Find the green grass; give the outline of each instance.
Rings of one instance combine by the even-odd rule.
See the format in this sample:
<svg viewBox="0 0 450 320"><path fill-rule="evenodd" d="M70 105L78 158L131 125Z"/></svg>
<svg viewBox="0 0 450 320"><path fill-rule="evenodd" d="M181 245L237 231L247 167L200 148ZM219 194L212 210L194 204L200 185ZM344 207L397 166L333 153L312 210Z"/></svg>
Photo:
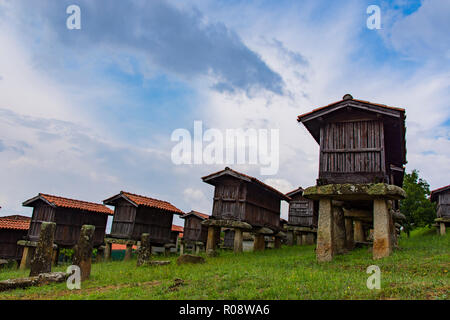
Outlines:
<svg viewBox="0 0 450 320"><path fill-rule="evenodd" d="M148 267L136 268L136 260L94 264L92 268L91 279L82 284L82 289L78 291L69 291L64 283L0 293L0 299L444 299L449 300L450 245L449 236L437 236L433 230L422 229L413 232L410 238L401 237L400 244L401 249L385 259L374 261L370 252L365 248L355 250L348 254L336 257L332 262L319 264L315 261L314 246L284 247L279 250L267 250L263 252L249 252L236 255L228 251L222 251L218 257L208 258L206 264L176 266L176 257L160 258L172 260L172 264L168 266ZM369 290L365 285L369 276L366 272L367 267L374 264L381 268L381 290ZM0 280L27 276L28 271L6 270L0 272ZM174 286L175 278L184 280L182 285ZM58 267L53 271L64 271L66 267Z"/></svg>

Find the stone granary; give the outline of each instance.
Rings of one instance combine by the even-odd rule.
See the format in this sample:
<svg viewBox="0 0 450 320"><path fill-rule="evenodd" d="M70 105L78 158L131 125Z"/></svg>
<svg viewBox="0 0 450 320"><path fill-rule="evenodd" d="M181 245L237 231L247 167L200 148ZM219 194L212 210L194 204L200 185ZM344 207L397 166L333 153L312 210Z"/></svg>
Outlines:
<svg viewBox="0 0 450 320"><path fill-rule="evenodd" d="M315 243L316 233L317 233L318 213L318 204L311 200L303 197L303 188L300 187L290 192L286 193L286 196L290 197L288 218L288 222L284 229L286 230L288 239L288 245L298 244L299 245L310 245Z"/></svg>
<svg viewBox="0 0 450 320"><path fill-rule="evenodd" d="M17 215L12 216L0 217L0 259L21 261L20 260L22 257L23 247L17 245L17 241L24 239L27 235L30 224L31 218L23 216Z"/></svg>
<svg viewBox="0 0 450 320"><path fill-rule="evenodd" d="M355 99L347 93L342 100L314 110L298 117L298 121L303 124L320 146L319 175L316 186L308 188L303 193L304 197L319 202L319 216L316 254L319 261L330 261L335 254L343 253L353 248L353 235L360 222L370 223L373 227L373 259L389 256L395 244L395 232L393 216L398 208L398 201L406 196L405 192L401 189L406 161L405 126L405 110Z"/></svg>
<svg viewBox="0 0 450 320"><path fill-rule="evenodd" d="M191 248L197 253L204 249L206 245L208 229L206 225L202 225L202 222L209 219L209 215L192 210L191 212L187 213L180 218L184 219L184 227L183 238L181 243L181 247L180 254L182 255L187 247Z"/></svg>
<svg viewBox="0 0 450 320"><path fill-rule="evenodd" d="M437 219L435 220L438 231L441 235L445 235L446 231L446 227L450 225L450 185L434 190L431 193L430 200L437 203Z"/></svg>
<svg viewBox="0 0 450 320"><path fill-rule="evenodd" d="M265 241L264 237L267 235L278 237L282 237L280 225L280 210L281 200L290 201L289 197L255 178L241 173L227 167L223 170L201 178L205 182L215 186L212 216L207 220L201 222L208 227L207 250L207 254L214 254L217 244L216 239L221 227L226 228L234 229L234 252L242 252L243 248L243 231L254 233L254 250L265 250Z"/></svg>
<svg viewBox="0 0 450 320"><path fill-rule="evenodd" d="M22 269L28 267L40 236L41 226L42 222L54 222L56 226L54 238L54 242L57 247L55 254L55 259L59 256L58 252L60 248L73 248L79 240L82 225L91 225L95 226L94 240L94 247L99 248L103 245L108 216L113 215L113 211L105 206L101 204L71 199L50 195L40 193L35 197L24 202L22 206L33 207L33 212L30 225L26 239L17 243L24 246L23 255L21 265Z"/></svg>
<svg viewBox="0 0 450 320"><path fill-rule="evenodd" d="M138 244L141 239L143 233L148 233L150 245L159 247L170 243L171 239L171 232L173 219L173 215L183 215L183 212L168 202L144 196L122 191L120 193L103 201L104 204L114 206L114 218L112 223L111 232L105 239L106 246L105 251L105 260L111 259L111 247L113 243L126 245L125 260L131 259L133 246Z"/></svg>

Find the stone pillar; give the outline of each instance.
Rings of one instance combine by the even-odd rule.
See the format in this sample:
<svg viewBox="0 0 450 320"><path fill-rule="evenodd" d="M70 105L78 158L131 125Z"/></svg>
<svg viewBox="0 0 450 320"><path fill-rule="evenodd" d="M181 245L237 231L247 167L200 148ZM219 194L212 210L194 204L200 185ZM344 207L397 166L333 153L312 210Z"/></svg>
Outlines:
<svg viewBox="0 0 450 320"><path fill-rule="evenodd" d="M287 234L287 245L292 246L294 245L294 231L288 231Z"/></svg>
<svg viewBox="0 0 450 320"><path fill-rule="evenodd" d="M317 238L316 257L319 262L332 261L334 254L333 234L334 228L333 229L334 222L331 201L330 199L323 199L319 201L319 210L318 225Z"/></svg>
<svg viewBox="0 0 450 320"><path fill-rule="evenodd" d="M265 249L265 236L262 234L256 234L254 237L254 242L253 251L264 251Z"/></svg>
<svg viewBox="0 0 450 320"><path fill-rule="evenodd" d="M51 272L52 259L53 255L53 249L54 235L56 228L56 224L52 222L42 222L41 227L39 241L37 246L32 260L31 261L31 266L30 277L38 275L42 273L47 273Z"/></svg>
<svg viewBox="0 0 450 320"><path fill-rule="evenodd" d="M302 241L303 240L302 237L302 233L300 232L294 232L296 241L296 245L301 246L303 244Z"/></svg>
<svg viewBox="0 0 450 320"><path fill-rule="evenodd" d="M378 259L389 256L392 251L392 241L391 239L392 233L390 229L391 225L391 221L392 217L388 208L387 201L382 199L375 199L373 205L374 236L373 249L373 259Z"/></svg>
<svg viewBox="0 0 450 320"><path fill-rule="evenodd" d="M354 222L354 241L357 242L366 242L365 235L365 234L362 221L356 220Z"/></svg>
<svg viewBox="0 0 450 320"><path fill-rule="evenodd" d="M442 235L442 236L446 234L446 226L444 222L441 222L440 225L440 235Z"/></svg>
<svg viewBox="0 0 450 320"><path fill-rule="evenodd" d="M97 249L97 253L95 261L96 263L100 263L103 262L104 258L104 251L105 251L104 247L98 247Z"/></svg>
<svg viewBox="0 0 450 320"><path fill-rule="evenodd" d="M20 270L24 270L29 268L31 263L32 258L34 254L35 249L34 247L26 246L25 246L23 250L23 253L19 268Z"/></svg>
<svg viewBox="0 0 450 320"><path fill-rule="evenodd" d="M313 233L307 233L305 237L306 237L305 242L306 245L314 245L315 243L315 238Z"/></svg>
<svg viewBox="0 0 450 320"><path fill-rule="evenodd" d="M78 242L74 249L73 264L80 267L82 281L89 279L91 271L91 265L95 227L96 226L90 225L83 225L81 229L80 237Z"/></svg>
<svg viewBox="0 0 450 320"><path fill-rule="evenodd" d="M124 261L128 261L131 260L132 256L133 244L127 243L126 245L126 249L125 254Z"/></svg>
<svg viewBox="0 0 450 320"><path fill-rule="evenodd" d="M354 248L354 233L353 220L350 218L345 218L345 223L346 241L346 246L347 250L353 250Z"/></svg>
<svg viewBox="0 0 450 320"><path fill-rule="evenodd" d="M275 237L274 242L274 248L276 249L280 249L282 245L281 242L281 237Z"/></svg>
<svg viewBox="0 0 450 320"><path fill-rule="evenodd" d="M60 252L59 246L58 248L54 249L53 253L52 262L52 266L56 266L58 265L58 261Z"/></svg>
<svg viewBox="0 0 450 320"><path fill-rule="evenodd" d="M200 245L196 244L195 245L195 252L197 255L200 254Z"/></svg>
<svg viewBox="0 0 450 320"><path fill-rule="evenodd" d="M243 233L242 229L235 229L234 232L234 251L235 253L239 253L243 252Z"/></svg>
<svg viewBox="0 0 450 320"><path fill-rule="evenodd" d="M106 262L111 261L112 245L112 243L108 242L106 242L105 245L104 255L104 259Z"/></svg>
<svg viewBox="0 0 450 320"><path fill-rule="evenodd" d="M141 244L138 250L137 263L138 267L145 264L146 262L150 261L152 252L152 249L150 241L150 235L147 233L143 233L141 236Z"/></svg>
<svg viewBox="0 0 450 320"><path fill-rule="evenodd" d="M184 241L180 243L180 255L184 255L185 244Z"/></svg>
<svg viewBox="0 0 450 320"><path fill-rule="evenodd" d="M209 256L215 256L216 254L217 243L216 241L217 237L217 233L220 232L220 228L219 228L215 226L209 226L208 229L207 243L206 254Z"/></svg>
<svg viewBox="0 0 450 320"><path fill-rule="evenodd" d="M342 207L342 203L333 200L332 205L334 224L333 223L334 229L334 236L335 254L342 254L346 253L346 240L345 223L344 212Z"/></svg>
<svg viewBox="0 0 450 320"><path fill-rule="evenodd" d="M301 236L302 240L301 240L303 245L307 245L308 244L307 241L307 233L303 232L302 232Z"/></svg>

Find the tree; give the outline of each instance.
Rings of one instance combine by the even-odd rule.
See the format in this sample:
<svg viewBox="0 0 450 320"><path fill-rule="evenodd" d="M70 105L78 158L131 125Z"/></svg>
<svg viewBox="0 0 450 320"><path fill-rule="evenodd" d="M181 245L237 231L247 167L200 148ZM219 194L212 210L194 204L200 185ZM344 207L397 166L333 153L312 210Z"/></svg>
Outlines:
<svg viewBox="0 0 450 320"><path fill-rule="evenodd" d="M409 174L405 174L403 184L403 188L407 194L407 198L400 201L400 211L406 216L405 231L409 236L410 231L418 227L432 226L431 225L436 217L436 205L429 200L430 188L429 184L423 179L419 177L419 171L415 169Z"/></svg>

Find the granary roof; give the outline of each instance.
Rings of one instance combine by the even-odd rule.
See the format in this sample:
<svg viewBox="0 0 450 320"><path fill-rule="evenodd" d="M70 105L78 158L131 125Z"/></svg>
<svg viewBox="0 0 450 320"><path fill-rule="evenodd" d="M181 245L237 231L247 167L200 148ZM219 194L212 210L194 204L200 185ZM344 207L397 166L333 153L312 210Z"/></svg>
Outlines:
<svg viewBox="0 0 450 320"><path fill-rule="evenodd" d="M19 230L28 230L30 225L31 218L28 217L15 215L16 216L0 217L0 229Z"/></svg>
<svg viewBox="0 0 450 320"><path fill-rule="evenodd" d="M394 107L353 98L350 94L346 94L342 100L315 109L310 112L298 116L297 121L302 123L314 138L320 145L320 128L322 123L326 118L335 116L335 112L349 110L375 114L386 121L389 125L385 126L385 135L387 143L392 144L393 148L394 158L397 159L399 165L406 162L405 120L406 118L405 109ZM389 136L388 130L392 131L392 135Z"/></svg>
<svg viewBox="0 0 450 320"><path fill-rule="evenodd" d="M294 195L295 195L299 193L303 193L304 189L301 187L298 188L287 193L286 192L286 196L291 197Z"/></svg>
<svg viewBox="0 0 450 320"><path fill-rule="evenodd" d="M183 219L190 215L194 215L202 219L202 220L209 219L210 217L209 215L192 210L192 211L187 213L180 218L184 218Z"/></svg>
<svg viewBox="0 0 450 320"><path fill-rule="evenodd" d="M437 200L437 196L438 194L446 191L450 191L450 185L449 185L433 190L432 192L431 190L430 199L433 202Z"/></svg>
<svg viewBox="0 0 450 320"><path fill-rule="evenodd" d="M23 203L23 206L33 207L33 205L35 202L40 200L54 207L67 208L80 210L98 213L103 213L109 215L113 215L114 213L113 211L104 205L96 203L89 202L67 198L51 195L39 193L37 196L28 200Z"/></svg>
<svg viewBox="0 0 450 320"><path fill-rule="evenodd" d="M287 196L274 188L266 184L254 177L241 173L230 168L226 167L225 169L211 174L206 176L202 177L202 180L207 183L214 185L214 180L224 175L229 175L242 180L254 183L265 189L270 192L275 194L283 200L290 201L291 199Z"/></svg>
<svg viewBox="0 0 450 320"><path fill-rule="evenodd" d="M159 209L165 211L180 215L185 213L168 202L148 197L127 192L121 191L120 193L103 201L104 204L113 205L117 199L121 198L126 200L135 206L142 206Z"/></svg>

